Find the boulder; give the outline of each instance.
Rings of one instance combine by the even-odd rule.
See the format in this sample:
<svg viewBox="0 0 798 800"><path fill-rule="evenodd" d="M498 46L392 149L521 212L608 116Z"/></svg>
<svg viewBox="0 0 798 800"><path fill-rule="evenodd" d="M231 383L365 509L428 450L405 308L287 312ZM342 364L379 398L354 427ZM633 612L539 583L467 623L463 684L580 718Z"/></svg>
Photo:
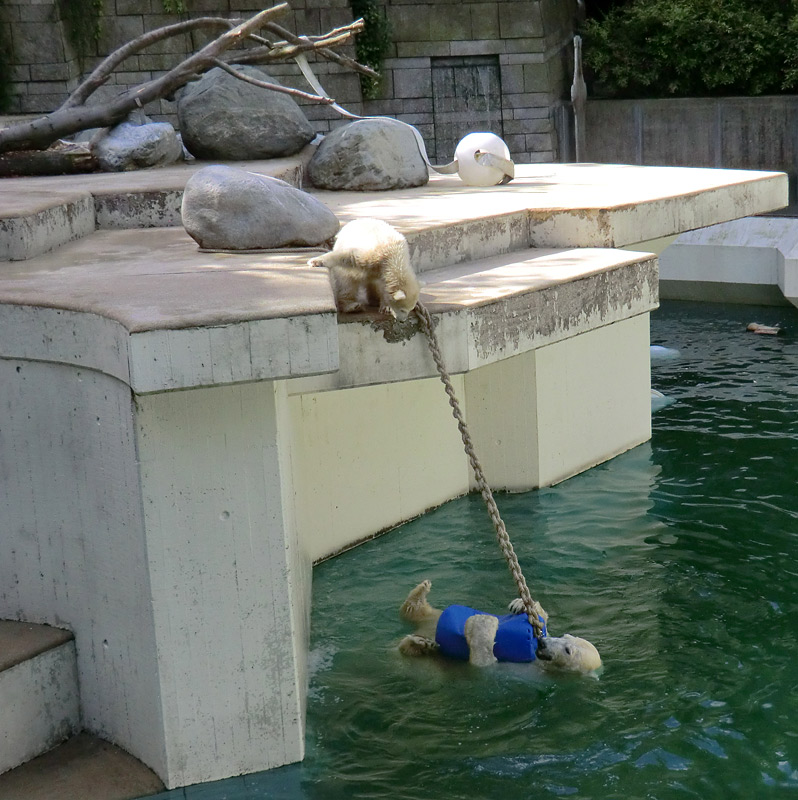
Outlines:
<svg viewBox="0 0 798 800"><path fill-rule="evenodd" d="M398 189L425 185L429 179L428 168L420 152L414 130L408 125L395 120L382 118L358 120L336 129L325 137L308 165L308 177L315 186L325 189L367 191Z"/></svg>
<svg viewBox="0 0 798 800"><path fill-rule="evenodd" d="M97 133L91 140L90 149L102 169L108 171L121 171L168 165L183 160L183 149L171 124L164 122L152 122L148 120L142 123L125 121L105 131Z"/></svg>
<svg viewBox="0 0 798 800"><path fill-rule="evenodd" d="M183 142L190 153L199 159L246 160L282 157L295 154L314 138L315 131L296 102L287 95L258 87L234 77L216 66L183 89L177 101L177 113ZM235 69L258 80L280 83L264 71L255 67L238 65Z"/></svg>
<svg viewBox="0 0 798 800"><path fill-rule="evenodd" d="M198 170L186 183L182 203L182 221L187 232L202 248L231 250L267 249L297 246L317 246L332 239L338 231L339 223L335 215L319 200L281 180L222 165L215 165Z"/></svg>

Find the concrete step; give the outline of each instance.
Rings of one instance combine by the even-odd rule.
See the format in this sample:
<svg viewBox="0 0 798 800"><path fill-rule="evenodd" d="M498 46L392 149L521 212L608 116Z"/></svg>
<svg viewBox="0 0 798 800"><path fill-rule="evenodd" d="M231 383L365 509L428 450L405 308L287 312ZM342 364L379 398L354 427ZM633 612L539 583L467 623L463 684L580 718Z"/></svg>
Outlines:
<svg viewBox="0 0 798 800"><path fill-rule="evenodd" d="M139 761L119 748L99 738L81 732L59 746L19 767L0 776L0 799L5 800L127 800L161 792L165 788L159 778Z"/></svg>
<svg viewBox="0 0 798 800"><path fill-rule="evenodd" d="M167 227L181 225L181 205L184 186L193 173L209 164L205 162L190 162L152 170L141 170L124 173L97 173L64 176L5 178L0 183L0 261L25 260L56 249L69 242L89 236L96 230ZM303 172L313 148L307 148L295 157L252 162L235 162L237 168L279 178L297 187L301 184Z"/></svg>
<svg viewBox="0 0 798 800"><path fill-rule="evenodd" d="M72 632L48 626L15 621L0 620L0 773L5 772L48 750L79 730L79 700L75 646Z"/></svg>

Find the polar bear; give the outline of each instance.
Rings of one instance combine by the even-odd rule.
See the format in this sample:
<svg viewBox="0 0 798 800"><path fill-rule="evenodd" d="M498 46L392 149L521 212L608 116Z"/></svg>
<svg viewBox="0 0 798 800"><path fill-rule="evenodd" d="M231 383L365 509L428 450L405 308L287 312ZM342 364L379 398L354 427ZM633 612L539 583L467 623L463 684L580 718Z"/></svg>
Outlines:
<svg viewBox="0 0 798 800"><path fill-rule="evenodd" d="M411 265L408 245L404 236L387 223L378 219L363 218L349 222L337 234L332 251L308 261L308 266L328 268L337 308L342 312L361 311L364 305L378 306L382 312L391 314L400 321L406 319L417 303L420 287Z"/></svg>
<svg viewBox="0 0 798 800"><path fill-rule="evenodd" d="M436 653L468 661L475 666L487 666L498 661L539 662L544 666L572 672L589 673L601 667L601 659L596 647L586 640L567 634L561 637L547 636L545 613L540 616L544 635L537 639L519 598L510 603L511 614L500 617L463 606L450 606L443 610L433 608L427 600L432 583L426 579L411 591L400 609L400 617L418 625L417 632L404 637L398 646L401 653L414 656Z"/></svg>

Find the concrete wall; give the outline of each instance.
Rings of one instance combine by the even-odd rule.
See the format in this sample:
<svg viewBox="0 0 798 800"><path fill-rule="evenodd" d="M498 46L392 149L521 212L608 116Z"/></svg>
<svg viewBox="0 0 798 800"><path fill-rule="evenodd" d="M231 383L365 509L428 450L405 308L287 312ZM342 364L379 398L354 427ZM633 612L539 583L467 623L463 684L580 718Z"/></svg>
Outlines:
<svg viewBox="0 0 798 800"><path fill-rule="evenodd" d="M798 160L798 96L775 96L746 98L701 98L650 100L589 100L586 110L587 160L592 162L652 165L737 168L783 171L790 175L793 198Z"/></svg>
<svg viewBox="0 0 798 800"><path fill-rule="evenodd" d="M381 384L335 391L305 392L291 396L292 458L297 528L304 551L317 561L474 488L473 476L442 383L434 378ZM496 490L524 491L561 481L650 439L649 316L647 312L453 376L453 384L488 482Z"/></svg>
<svg viewBox="0 0 798 800"><path fill-rule="evenodd" d="M453 1L382 0L392 28L392 43L383 68L384 79L380 99L363 103L359 76L334 64L320 62L315 70L327 92L354 113L395 116L417 126L426 139L431 159L446 162L453 157L453 141L473 129L489 129L505 138L516 162L558 160L558 138L554 127L555 111L569 92L575 0L501 0ZM0 23L8 27L14 50L13 113L45 113L57 107L76 84L82 68L69 45L55 0L6 0L0 7ZM162 0L105 0L99 42L83 65L84 72L120 45L147 30L177 21L178 16L164 14ZM97 102L111 97L126 87L138 84L169 68L204 42L201 33L169 39L128 60L95 95ZM317 34L353 21L347 0L293 0L291 13L277 21L297 33ZM191 14L242 17L256 12L270 4L243 0L190 0ZM340 117L328 108L310 104L305 111L321 133L342 122ZM308 90L294 65L274 65L270 71L289 84ZM164 100L144 108L150 116L175 122L174 105ZM341 49L354 57L354 46ZM454 77L460 88L448 86Z"/></svg>

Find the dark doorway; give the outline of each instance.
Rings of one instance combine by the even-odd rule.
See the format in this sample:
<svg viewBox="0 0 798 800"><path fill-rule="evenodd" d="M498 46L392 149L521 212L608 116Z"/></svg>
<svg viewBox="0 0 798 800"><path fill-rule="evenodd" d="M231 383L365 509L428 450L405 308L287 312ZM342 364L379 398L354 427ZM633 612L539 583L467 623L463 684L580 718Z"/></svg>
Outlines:
<svg viewBox="0 0 798 800"><path fill-rule="evenodd" d="M501 84L498 56L461 56L431 58L434 132L434 154L429 154L436 163L445 163L453 158L456 145L463 136L473 131L489 131L503 137Z"/></svg>

